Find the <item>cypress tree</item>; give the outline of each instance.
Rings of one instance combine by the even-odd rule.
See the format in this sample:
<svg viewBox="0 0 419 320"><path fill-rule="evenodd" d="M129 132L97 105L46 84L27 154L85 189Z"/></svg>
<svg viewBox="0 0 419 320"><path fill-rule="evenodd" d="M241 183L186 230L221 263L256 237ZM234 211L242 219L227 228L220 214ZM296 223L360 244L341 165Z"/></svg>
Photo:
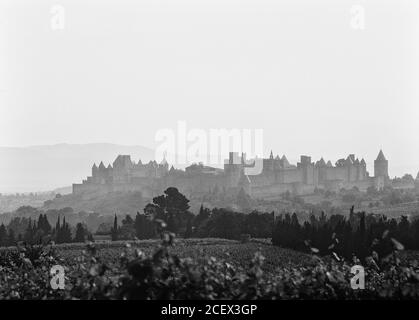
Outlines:
<svg viewBox="0 0 419 320"><path fill-rule="evenodd" d="M192 237L192 218L190 217L187 221L186 232L185 230L184 238L188 238Z"/></svg>
<svg viewBox="0 0 419 320"><path fill-rule="evenodd" d="M9 229L8 234L8 245L12 246L16 245L15 233L14 233L13 229Z"/></svg>
<svg viewBox="0 0 419 320"><path fill-rule="evenodd" d="M83 223L78 223L76 227L76 231L74 241L77 242L84 242L86 237L86 231L82 224Z"/></svg>
<svg viewBox="0 0 419 320"><path fill-rule="evenodd" d="M33 237L33 233L32 220L30 219L29 218L29 222L24 235L24 241L28 243L32 243Z"/></svg>
<svg viewBox="0 0 419 320"><path fill-rule="evenodd" d="M118 238L118 226L116 213L115 212L114 222L113 229L112 227L111 235L112 241L116 241Z"/></svg>
<svg viewBox="0 0 419 320"><path fill-rule="evenodd" d="M7 231L5 226L3 225L5 224L1 224L0 229L0 246L6 246L7 244Z"/></svg>
<svg viewBox="0 0 419 320"><path fill-rule="evenodd" d="M56 223L55 232L55 239L56 243L61 243L61 230L60 221L60 217L59 215Z"/></svg>

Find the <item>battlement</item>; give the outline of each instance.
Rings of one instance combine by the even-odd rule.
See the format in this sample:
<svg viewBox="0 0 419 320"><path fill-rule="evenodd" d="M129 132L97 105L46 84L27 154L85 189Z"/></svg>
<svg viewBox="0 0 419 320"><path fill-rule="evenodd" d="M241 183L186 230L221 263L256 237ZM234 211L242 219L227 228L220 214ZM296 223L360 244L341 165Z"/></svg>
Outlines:
<svg viewBox="0 0 419 320"><path fill-rule="evenodd" d="M244 188L246 192L261 196L287 190L302 194L311 192L315 188L321 188L334 190L342 188L351 188L355 186L364 191L370 186L381 188L390 183L388 176L388 161L381 150L374 162L374 177L369 176L364 159L359 160L354 154L350 154L345 158L338 159L334 166L330 160L326 161L322 158L314 163L310 156L302 155L297 165L290 164L285 155L281 157L271 152L269 158L263 158L263 171L258 175L246 176L244 168L253 166L254 161L246 159L246 155L235 152L230 152L223 169L206 166L202 163L191 165L183 170L175 169L172 165L169 171L169 165L165 159L160 163L153 161L143 164L140 159L137 163L132 161L130 155L119 155L111 165L105 166L102 161L99 166L93 165L92 174L79 184L73 184L73 194L79 194L97 192L108 192L118 190L134 190L143 192L148 195L159 194L168 186L176 186L187 194L204 193L215 188L224 190ZM415 180L419 180L419 174Z"/></svg>

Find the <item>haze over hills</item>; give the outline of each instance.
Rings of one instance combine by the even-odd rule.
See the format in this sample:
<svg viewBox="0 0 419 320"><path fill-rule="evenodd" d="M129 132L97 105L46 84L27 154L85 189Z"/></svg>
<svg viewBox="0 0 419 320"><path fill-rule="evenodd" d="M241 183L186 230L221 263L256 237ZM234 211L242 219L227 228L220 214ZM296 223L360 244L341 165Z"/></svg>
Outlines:
<svg viewBox="0 0 419 320"><path fill-rule="evenodd" d="M61 144L33 146L25 147L0 147L0 193L13 193L53 191L64 194L69 192L73 183L79 183L90 174L93 163L99 164L102 160L106 166L114 161L119 154L129 154L134 161L141 159L143 163L155 159L155 151L147 147L136 145L123 145L107 143L70 144L62 143ZM392 172L411 173L416 177L417 165L401 165L393 163L391 158L390 168ZM367 169L373 174L372 163L374 159L367 158ZM294 164L300 159L290 156L289 161ZM183 168L185 165L172 163L178 168Z"/></svg>
<svg viewBox="0 0 419 320"><path fill-rule="evenodd" d="M141 146L128 146L105 143L92 143L90 144L63 144L23 147L0 147L0 193L30 192L47 191L72 185L72 183L81 182L84 178L91 173L91 168L93 163L99 164L102 160L106 166L114 161L118 154L127 154L131 155L132 159L138 161L139 157L143 161L149 161L154 159L155 154L153 150L149 148Z"/></svg>

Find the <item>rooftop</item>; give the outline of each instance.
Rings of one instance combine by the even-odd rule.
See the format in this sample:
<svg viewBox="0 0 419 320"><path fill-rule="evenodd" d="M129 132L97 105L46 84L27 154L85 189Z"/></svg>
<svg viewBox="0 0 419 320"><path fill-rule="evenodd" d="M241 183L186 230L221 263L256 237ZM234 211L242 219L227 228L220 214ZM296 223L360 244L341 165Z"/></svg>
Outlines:
<svg viewBox="0 0 419 320"><path fill-rule="evenodd" d="M386 159L381 149L377 157L376 161L386 161Z"/></svg>

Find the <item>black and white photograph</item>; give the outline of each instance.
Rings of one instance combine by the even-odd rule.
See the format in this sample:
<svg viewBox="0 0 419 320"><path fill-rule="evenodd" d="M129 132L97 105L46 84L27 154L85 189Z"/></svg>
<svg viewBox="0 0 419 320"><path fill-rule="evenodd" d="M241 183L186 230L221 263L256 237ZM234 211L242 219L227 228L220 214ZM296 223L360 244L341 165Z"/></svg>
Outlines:
<svg viewBox="0 0 419 320"><path fill-rule="evenodd" d="M150 319L218 318L230 315L251 319L263 310L263 301L323 300L328 301L419 300L419 1L411 0L0 0L0 300L126 300L157 301Z"/></svg>

